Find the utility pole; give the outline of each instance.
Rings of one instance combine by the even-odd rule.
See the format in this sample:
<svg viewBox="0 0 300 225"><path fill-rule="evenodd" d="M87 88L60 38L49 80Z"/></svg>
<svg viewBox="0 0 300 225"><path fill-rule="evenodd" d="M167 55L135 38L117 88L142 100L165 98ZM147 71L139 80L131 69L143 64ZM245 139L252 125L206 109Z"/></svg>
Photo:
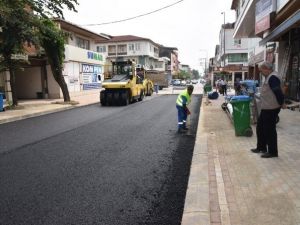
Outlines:
<svg viewBox="0 0 300 225"><path fill-rule="evenodd" d="M224 21L223 22L223 49L224 47L223 56L223 67L225 67L225 56L226 52L225 48L226 50L225 45L225 11L220 14L223 14Z"/></svg>
<svg viewBox="0 0 300 225"><path fill-rule="evenodd" d="M205 58L200 58L200 65L203 69L203 60L204 62L204 77L206 77L207 64L208 52L206 49L200 49L201 52L205 52L206 54L205 53Z"/></svg>

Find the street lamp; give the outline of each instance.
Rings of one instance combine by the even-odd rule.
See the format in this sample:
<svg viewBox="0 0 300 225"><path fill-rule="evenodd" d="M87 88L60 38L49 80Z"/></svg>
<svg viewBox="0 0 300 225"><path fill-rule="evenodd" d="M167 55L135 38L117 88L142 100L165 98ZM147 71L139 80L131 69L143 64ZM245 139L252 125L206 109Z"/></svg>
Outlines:
<svg viewBox="0 0 300 225"><path fill-rule="evenodd" d="M223 14L224 18L223 25L223 45L224 49L223 54L223 65L225 68L225 52L226 54L225 49L225 11L220 13Z"/></svg>

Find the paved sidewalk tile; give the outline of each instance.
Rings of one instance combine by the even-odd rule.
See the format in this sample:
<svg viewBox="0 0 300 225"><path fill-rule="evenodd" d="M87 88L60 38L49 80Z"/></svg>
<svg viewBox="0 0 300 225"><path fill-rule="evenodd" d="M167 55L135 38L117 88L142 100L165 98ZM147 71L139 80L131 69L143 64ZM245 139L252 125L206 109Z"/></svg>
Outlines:
<svg viewBox="0 0 300 225"><path fill-rule="evenodd" d="M210 189L215 189L213 182L216 177L220 214L222 224L269 225L295 225L300 224L299 204L300 202L300 169L299 164L300 160L299 143L300 130L298 126L300 123L300 113L287 110L283 110L280 114L280 122L277 127L279 148L279 158L262 159L259 154L254 154L248 150L256 146L256 138L255 133L252 137L236 137L234 134L234 128L227 116L221 109L222 97L214 102L213 100L211 105L206 107L205 116L209 118L202 125L207 132L216 136L209 138L208 151L210 156L212 154L216 174L210 173ZM215 198L212 191L209 198ZM211 215L215 212L211 206ZM252 130L255 132L255 125ZM226 200L223 195L225 192Z"/></svg>

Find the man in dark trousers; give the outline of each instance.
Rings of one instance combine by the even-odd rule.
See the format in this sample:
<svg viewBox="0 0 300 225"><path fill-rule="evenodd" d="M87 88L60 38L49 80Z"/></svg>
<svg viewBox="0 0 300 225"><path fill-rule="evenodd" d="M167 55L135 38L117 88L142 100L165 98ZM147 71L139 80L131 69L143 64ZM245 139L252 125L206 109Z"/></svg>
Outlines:
<svg viewBox="0 0 300 225"><path fill-rule="evenodd" d="M186 122L189 111L187 107L187 106L191 101L191 96L194 88L193 85L188 85L186 89L179 94L176 101L176 106L178 113L178 133L183 133L187 131L188 129L186 126Z"/></svg>
<svg viewBox="0 0 300 225"><path fill-rule="evenodd" d="M276 121L281 108L286 108L284 101L284 96L281 87L281 79L277 76L277 72L273 71L273 64L267 62L263 62L259 67L260 71L265 78L265 80L261 88L260 98L261 108L261 112L259 116L256 128L257 140L257 146L255 149L251 149L252 152L257 153L263 153L260 157L265 158L278 157L277 135L276 126Z"/></svg>

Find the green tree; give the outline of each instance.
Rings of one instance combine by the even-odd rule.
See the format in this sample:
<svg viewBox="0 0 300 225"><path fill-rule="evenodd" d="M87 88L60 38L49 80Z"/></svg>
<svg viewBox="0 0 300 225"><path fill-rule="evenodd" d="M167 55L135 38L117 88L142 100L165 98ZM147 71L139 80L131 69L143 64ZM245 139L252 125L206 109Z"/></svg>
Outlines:
<svg viewBox="0 0 300 225"><path fill-rule="evenodd" d="M24 54L24 46L25 44L29 45L36 42L32 33L33 30L31 26L33 17L31 13L25 10L26 5L24 2L17 0L0 0L0 25L1 29L0 36L0 53L1 57L0 59L0 63L2 70L9 70L10 74L10 82L12 94L13 105L15 106L18 104L17 97L17 93L15 75L16 70L22 66L20 60L15 60L13 56L17 54Z"/></svg>
<svg viewBox="0 0 300 225"><path fill-rule="evenodd" d="M22 66L20 61L13 59L13 55L24 53L24 49L25 45L37 44L36 36L34 34L41 29L40 24L44 22L36 22L42 18L47 19L54 16L63 18L63 8L66 7L70 10L76 11L74 6L78 4L77 0L0 0L0 28L1 26L0 35L0 68L10 71L10 81L12 92L13 104L15 107L18 103L15 76L15 71ZM67 96L65 98L66 91L62 89L64 96L64 100L70 100ZM58 40L52 40L55 42L59 42L60 38L57 34ZM60 54L61 49L56 52ZM59 55L55 58L61 58L61 56ZM54 58L53 55L48 58ZM43 34L42 30L40 34ZM60 47L60 44L56 45Z"/></svg>
<svg viewBox="0 0 300 225"><path fill-rule="evenodd" d="M194 69L192 71L192 78L195 79L199 79L200 78L199 71Z"/></svg>
<svg viewBox="0 0 300 225"><path fill-rule="evenodd" d="M179 74L178 75L179 79L190 79L191 78L191 74L183 70L180 70Z"/></svg>

